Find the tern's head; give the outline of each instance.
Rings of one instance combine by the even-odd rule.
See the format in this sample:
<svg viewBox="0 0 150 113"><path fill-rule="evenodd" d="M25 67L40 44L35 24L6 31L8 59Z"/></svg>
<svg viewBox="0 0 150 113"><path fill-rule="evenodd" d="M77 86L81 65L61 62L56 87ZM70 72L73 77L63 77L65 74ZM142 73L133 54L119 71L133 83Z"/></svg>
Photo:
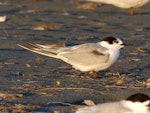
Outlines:
<svg viewBox="0 0 150 113"><path fill-rule="evenodd" d="M125 44L122 42L123 41L118 38L110 36L111 37L106 37L103 39L102 40L100 43L103 47L110 48L119 49L123 48Z"/></svg>
<svg viewBox="0 0 150 113"><path fill-rule="evenodd" d="M137 94L132 95L126 99L128 102L126 105L127 107L136 113L149 113L150 105L150 100L149 96L146 95L141 93L137 93Z"/></svg>

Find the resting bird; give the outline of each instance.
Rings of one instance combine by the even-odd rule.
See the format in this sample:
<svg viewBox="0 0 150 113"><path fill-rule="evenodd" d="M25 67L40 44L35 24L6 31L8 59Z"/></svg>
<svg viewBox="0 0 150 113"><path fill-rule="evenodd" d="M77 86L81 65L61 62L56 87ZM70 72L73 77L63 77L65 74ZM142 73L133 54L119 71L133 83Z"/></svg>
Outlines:
<svg viewBox="0 0 150 113"><path fill-rule="evenodd" d="M79 45L65 47L61 47L54 44L55 45L43 45L35 43L27 42L23 45L18 44L18 46L19 46L27 50L43 55L50 57L56 58L62 60L67 63L73 66L74 68L83 72L97 72L108 68L117 61L118 58L120 54L120 49L124 47L125 44L119 38L113 37L105 37L102 41L95 43L87 43Z"/></svg>
<svg viewBox="0 0 150 113"><path fill-rule="evenodd" d="M130 14L133 15L137 13L134 12L134 8L137 8L142 6L148 3L150 0L87 0L85 1L98 2L96 3L110 4L120 8L130 9Z"/></svg>
<svg viewBox="0 0 150 113"><path fill-rule="evenodd" d="M84 107L85 108L80 108L74 113L150 113L150 100L149 96L145 95L145 94L138 93L133 95L132 95L125 100L118 101L114 102L105 103L92 106Z"/></svg>

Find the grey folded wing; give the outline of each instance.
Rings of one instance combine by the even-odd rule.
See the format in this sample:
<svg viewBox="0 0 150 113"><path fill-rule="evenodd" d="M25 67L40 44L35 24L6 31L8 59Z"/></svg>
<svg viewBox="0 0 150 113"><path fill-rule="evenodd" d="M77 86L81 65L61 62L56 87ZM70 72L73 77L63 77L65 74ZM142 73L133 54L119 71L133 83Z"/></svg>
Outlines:
<svg viewBox="0 0 150 113"><path fill-rule="evenodd" d="M109 57L108 49L103 47L96 43L97 44L93 43L87 43L89 44L84 44L75 46L68 48L63 48L59 50L58 55L58 56L63 57L67 59L67 62L77 63L81 65L90 65L102 63L106 63L108 61Z"/></svg>

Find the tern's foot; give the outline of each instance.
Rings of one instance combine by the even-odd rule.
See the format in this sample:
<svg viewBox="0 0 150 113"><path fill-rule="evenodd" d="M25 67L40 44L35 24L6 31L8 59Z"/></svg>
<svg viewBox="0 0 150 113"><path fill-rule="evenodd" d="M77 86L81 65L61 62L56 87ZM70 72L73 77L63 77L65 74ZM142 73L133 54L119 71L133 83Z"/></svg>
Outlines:
<svg viewBox="0 0 150 113"><path fill-rule="evenodd" d="M98 76L96 71L90 71L89 74L93 76L91 77L94 79L98 79L102 78Z"/></svg>

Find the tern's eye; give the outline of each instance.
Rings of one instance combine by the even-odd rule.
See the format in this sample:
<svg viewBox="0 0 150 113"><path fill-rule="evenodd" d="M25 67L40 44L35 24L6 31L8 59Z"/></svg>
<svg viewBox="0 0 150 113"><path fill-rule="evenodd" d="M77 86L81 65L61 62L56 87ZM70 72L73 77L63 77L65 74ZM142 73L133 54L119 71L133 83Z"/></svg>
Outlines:
<svg viewBox="0 0 150 113"><path fill-rule="evenodd" d="M119 43L120 42L116 40L112 41L115 43Z"/></svg>

